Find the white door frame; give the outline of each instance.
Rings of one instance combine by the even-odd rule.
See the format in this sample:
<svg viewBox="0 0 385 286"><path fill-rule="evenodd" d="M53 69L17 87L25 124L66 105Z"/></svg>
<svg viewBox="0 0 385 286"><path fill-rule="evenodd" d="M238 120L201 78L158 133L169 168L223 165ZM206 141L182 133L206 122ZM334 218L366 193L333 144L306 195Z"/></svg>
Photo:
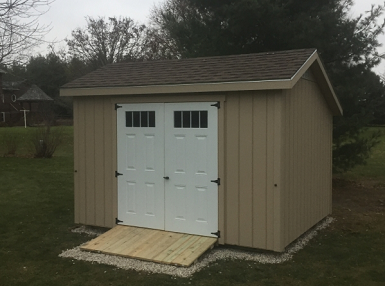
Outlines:
<svg viewBox="0 0 385 286"><path fill-rule="evenodd" d="M118 177L118 219L123 221L122 224L159 229L163 229L176 232L189 233L215 237L214 233L218 230L218 185L213 181L218 179L218 108L210 105L214 102L182 102L180 103L140 103L118 104L123 107L117 110L118 173L124 174ZM207 118L208 126L204 128L174 128L174 111L196 112L207 110ZM163 191L163 195L159 194L151 201L156 203L156 213L158 220L163 215L163 222L148 220L146 199L140 190L132 191L130 199L122 190L137 183L144 189L150 181L151 186L156 186L157 192ZM129 128L123 125L126 120L126 112L133 111L149 111L156 110L156 128ZM149 141L142 138L157 138L156 146L151 147L157 154L155 161L157 165L156 170L149 172L144 164L136 162L136 166L141 166L145 175L141 175L134 170L136 167L126 161L148 158L146 149ZM184 174L176 169L175 158L182 158L174 156L183 149L177 148L173 141L176 137L186 138L185 155L186 169ZM135 212L131 212L129 216L124 211L133 199L133 193L140 201ZM143 139L136 140L136 150L135 154L123 150L134 143L126 143L129 138L133 139L137 135ZM174 190L186 188L186 196L181 196ZM185 210L183 215L178 214L178 210ZM151 174L157 177L150 180ZM144 216L145 219L137 218L139 216ZM133 158L128 159L127 154ZM169 177L168 181L163 177ZM122 152L126 154L122 157Z"/></svg>

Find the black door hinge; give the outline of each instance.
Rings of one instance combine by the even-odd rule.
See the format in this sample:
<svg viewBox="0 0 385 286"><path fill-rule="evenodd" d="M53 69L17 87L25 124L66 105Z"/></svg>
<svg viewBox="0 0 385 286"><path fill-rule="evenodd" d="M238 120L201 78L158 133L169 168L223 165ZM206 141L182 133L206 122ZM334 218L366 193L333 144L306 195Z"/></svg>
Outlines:
<svg viewBox="0 0 385 286"><path fill-rule="evenodd" d="M122 221L117 218L115 218L115 223L118 224L124 222Z"/></svg>
<svg viewBox="0 0 385 286"><path fill-rule="evenodd" d="M118 110L116 109L123 107L121 105L115 104L115 110Z"/></svg>
<svg viewBox="0 0 385 286"><path fill-rule="evenodd" d="M218 236L216 237L220 238L220 230L219 230L216 232L210 233L213 235Z"/></svg>
<svg viewBox="0 0 385 286"><path fill-rule="evenodd" d="M218 101L217 103L210 105L216 107L219 109L220 107L220 102Z"/></svg>
<svg viewBox="0 0 385 286"><path fill-rule="evenodd" d="M118 173L116 170L115 172L115 177L117 177L121 175L122 175L124 174Z"/></svg>
<svg viewBox="0 0 385 286"><path fill-rule="evenodd" d="M216 179L218 180L211 180L211 182L216 183L219 187L220 183L220 178Z"/></svg>

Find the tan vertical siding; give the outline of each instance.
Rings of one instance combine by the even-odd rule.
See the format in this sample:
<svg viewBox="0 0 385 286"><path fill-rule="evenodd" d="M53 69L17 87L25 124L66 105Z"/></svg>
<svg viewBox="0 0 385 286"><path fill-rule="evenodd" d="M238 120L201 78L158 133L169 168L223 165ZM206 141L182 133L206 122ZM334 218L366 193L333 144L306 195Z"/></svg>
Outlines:
<svg viewBox="0 0 385 286"><path fill-rule="evenodd" d="M253 182L252 178L253 168L252 160L253 150L253 141L252 143L253 135L252 133L253 129L253 114L252 93L247 93L240 96L239 115L239 139L240 143L239 150L239 187L239 206L240 204L239 230L240 235L239 242L241 246L252 247L253 243L253 229L252 231L253 223Z"/></svg>
<svg viewBox="0 0 385 286"><path fill-rule="evenodd" d="M273 142L274 146L274 154L272 159L274 163L273 170L273 180L272 189L274 193L274 200L273 204L274 208L274 240L273 251L283 251L285 246L284 241L282 235L283 221L282 202L282 190L283 185L282 178L283 177L282 173L283 167L282 168L283 144L283 140L282 136L284 132L282 126L282 120L284 112L282 101L282 93L280 92L270 97L274 97L274 138Z"/></svg>
<svg viewBox="0 0 385 286"><path fill-rule="evenodd" d="M73 101L73 114L74 136L74 217L75 223L79 223L80 221L80 190L79 192L80 187L80 183L78 170L79 164L79 122L80 118L79 117L79 98L74 98Z"/></svg>
<svg viewBox="0 0 385 286"><path fill-rule="evenodd" d="M266 187L266 203L267 207L266 220L266 248L272 250L274 247L274 209L275 211L274 202L274 191L273 187L274 183L274 145L275 147L274 140L274 97L268 93L267 96L267 119L266 123L267 125L267 129L266 138L267 144L265 152L267 153L266 170L267 168Z"/></svg>
<svg viewBox="0 0 385 286"><path fill-rule="evenodd" d="M86 182L86 207L87 205L86 214L86 220L87 224L96 225L95 216L95 121L95 96L85 103L85 133L86 141L85 156L86 168L85 172Z"/></svg>
<svg viewBox="0 0 385 286"><path fill-rule="evenodd" d="M219 176L222 180L226 177L225 172L226 171L225 150L226 143L224 139L225 137L225 113L226 105L224 101L222 101L221 104L222 107L218 110L218 172ZM225 191L224 184L221 184L218 188L218 227L223 233L226 228L225 211L226 213L226 202L225 204L226 195ZM220 235L222 236L218 239L220 244L224 244L225 240L224 239L224 235Z"/></svg>
<svg viewBox="0 0 385 286"><path fill-rule="evenodd" d="M267 187L267 170L266 166L267 162L267 123L267 97L265 93L261 92L253 97L253 157L253 205L253 247L263 249L267 248L267 235L266 237L267 222L266 218L267 214L267 195L266 191Z"/></svg>
<svg viewBox="0 0 385 286"><path fill-rule="evenodd" d="M114 108L109 97L104 99L103 106L103 115L101 115L103 119L103 124L99 127L104 129L104 149L102 154L104 155L104 173L99 175L104 177L104 208L105 222L104 226L109 227L114 227L114 218L116 215L114 212L114 199L113 192L114 194L113 183L115 180L114 174L114 170L113 157L114 157L113 150L113 144L115 144L115 141L113 137L113 131L112 125Z"/></svg>
<svg viewBox="0 0 385 286"><path fill-rule="evenodd" d="M95 98L94 117L94 127L95 155L95 171L94 175L95 187L95 225L105 225L105 215L104 190L105 192L104 181L105 179L103 175L106 171L105 166L105 156L103 155L104 149L104 139L105 137L103 125L104 121L104 111L103 98L97 97Z"/></svg>
<svg viewBox="0 0 385 286"><path fill-rule="evenodd" d="M109 97L98 97L86 98L80 97L74 99L74 169L76 170L74 178L75 200L75 222L84 224L111 227L113 226L113 198L112 194L113 186L113 171L112 162L113 142L111 126L112 112L113 106L110 101Z"/></svg>
<svg viewBox="0 0 385 286"><path fill-rule="evenodd" d="M85 113L84 113L86 101L84 98L77 98L75 100L77 108L74 111L74 116L77 120L78 131L76 133L74 145L77 146L78 152L78 158L74 158L76 174L75 175L75 197L77 209L77 223L86 223L86 184L86 175L85 177L86 170L85 153L86 147L85 124Z"/></svg>
<svg viewBox="0 0 385 286"><path fill-rule="evenodd" d="M242 246L282 251L281 232L281 189L280 185L281 159L281 104L281 91L259 91L255 92L230 93L227 98L226 113L226 194L226 230L225 243Z"/></svg>
<svg viewBox="0 0 385 286"><path fill-rule="evenodd" d="M112 141L112 146L111 150L112 156L112 170L111 175L114 174L114 173L117 168L117 155L118 157L117 150L117 113L113 109L111 120L109 124L111 129ZM112 194L112 216L113 214L112 220L118 216L118 205L117 180L115 177L112 181L112 187L110 190L106 190L107 194L111 196L111 192ZM111 102L111 107L112 109L115 104L115 102ZM110 222L114 224L116 222Z"/></svg>
<svg viewBox="0 0 385 286"><path fill-rule="evenodd" d="M226 167L225 185L226 187L226 220L225 239L225 243L235 245L239 245L239 170L239 96L233 94L228 96L226 103Z"/></svg>
<svg viewBox="0 0 385 286"><path fill-rule="evenodd" d="M284 188L282 200L283 220L283 244L287 245L331 212L331 157L332 115L316 83L302 78L291 91L284 91L284 105L285 111L282 121L284 127L283 152L282 158L284 158L283 169L283 184Z"/></svg>

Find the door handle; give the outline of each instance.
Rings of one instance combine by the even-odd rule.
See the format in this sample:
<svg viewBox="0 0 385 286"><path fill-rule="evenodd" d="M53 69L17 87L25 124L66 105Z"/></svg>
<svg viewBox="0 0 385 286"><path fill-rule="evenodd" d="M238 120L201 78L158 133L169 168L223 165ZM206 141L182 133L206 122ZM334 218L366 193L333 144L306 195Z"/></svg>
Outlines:
<svg viewBox="0 0 385 286"><path fill-rule="evenodd" d="M162 178L166 179L164 180L169 180L169 176L166 176Z"/></svg>

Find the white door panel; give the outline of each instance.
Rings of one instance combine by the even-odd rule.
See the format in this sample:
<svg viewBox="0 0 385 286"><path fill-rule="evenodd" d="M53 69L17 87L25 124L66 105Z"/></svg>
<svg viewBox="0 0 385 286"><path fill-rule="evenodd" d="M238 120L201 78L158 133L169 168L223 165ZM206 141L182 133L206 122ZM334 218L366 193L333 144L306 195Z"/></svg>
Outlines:
<svg viewBox="0 0 385 286"><path fill-rule="evenodd" d="M164 171L164 108L163 104L124 104L118 110L118 172L122 174L118 179L118 218L123 221L123 224L159 229L164 229L164 181L163 177ZM156 117L150 125L150 115Z"/></svg>
<svg viewBox="0 0 385 286"><path fill-rule="evenodd" d="M187 233L197 234L209 236L218 230L218 185L210 181L218 179L217 154L217 108L208 103L171 103L165 105L165 173L170 179L165 182L165 224L166 230ZM181 112L182 123L176 122L175 116L177 112ZM197 112L204 112L204 116L200 119L200 113L193 121L193 116L197 115Z"/></svg>

